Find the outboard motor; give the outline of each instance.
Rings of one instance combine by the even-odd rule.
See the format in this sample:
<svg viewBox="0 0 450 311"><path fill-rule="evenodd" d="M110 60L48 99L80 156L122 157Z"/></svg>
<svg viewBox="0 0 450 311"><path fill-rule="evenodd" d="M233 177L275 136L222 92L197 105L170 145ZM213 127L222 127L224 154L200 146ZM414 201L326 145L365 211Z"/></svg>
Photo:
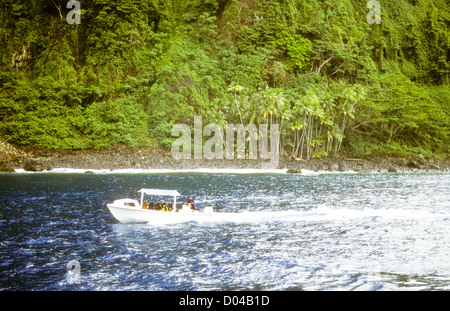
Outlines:
<svg viewBox="0 0 450 311"><path fill-rule="evenodd" d="M190 205L182 205L182 207L181 212L184 213L192 213L192 210Z"/></svg>

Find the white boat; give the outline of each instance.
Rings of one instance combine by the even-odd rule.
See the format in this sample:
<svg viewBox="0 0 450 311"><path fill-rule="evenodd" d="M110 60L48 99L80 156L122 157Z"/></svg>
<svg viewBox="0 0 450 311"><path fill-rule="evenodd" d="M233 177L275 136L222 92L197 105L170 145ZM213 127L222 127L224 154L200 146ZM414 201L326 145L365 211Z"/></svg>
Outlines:
<svg viewBox="0 0 450 311"><path fill-rule="evenodd" d="M142 189L138 191L141 193L141 199L139 203L138 200L128 198L115 200L112 204L107 204L108 209L117 220L124 223L146 223L158 225L200 220L205 220L210 218L214 212L212 207L205 207L203 211L192 210L189 205L182 205L181 209L176 209L177 197L181 195L175 190L151 189ZM144 200L144 195L163 196L173 197L173 204L166 204L158 210L150 208Z"/></svg>

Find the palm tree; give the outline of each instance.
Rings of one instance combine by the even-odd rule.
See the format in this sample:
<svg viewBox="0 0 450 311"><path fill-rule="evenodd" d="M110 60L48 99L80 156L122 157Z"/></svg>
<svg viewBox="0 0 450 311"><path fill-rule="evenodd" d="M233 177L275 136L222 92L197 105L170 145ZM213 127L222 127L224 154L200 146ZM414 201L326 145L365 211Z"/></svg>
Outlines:
<svg viewBox="0 0 450 311"><path fill-rule="evenodd" d="M311 154L312 141L313 133L314 119L316 115L319 112L318 107L320 103L317 93L316 88L312 88L307 91L306 95L302 98L302 102L305 106L305 112L307 115L306 127L303 129L304 133L304 137L307 143L306 145L307 149L307 158L309 161ZM303 154L303 148L301 150L301 158Z"/></svg>
<svg viewBox="0 0 450 311"><path fill-rule="evenodd" d="M348 118L353 119L355 118L354 114L355 110L355 107L359 102L365 100L366 92L364 88L358 84L351 87L347 87L344 91L344 95L346 98L341 108L341 110L344 116L342 122L340 129L341 139L335 146L335 154L337 155L342 143L343 137L345 137L345 132L348 126L347 121L348 123Z"/></svg>
<svg viewBox="0 0 450 311"><path fill-rule="evenodd" d="M233 92L234 94L234 96L236 107L240 117L241 125L244 126L243 118L240 110L239 107L237 96L237 93L243 90L244 88L235 82L232 82L228 88L227 91L229 92Z"/></svg>

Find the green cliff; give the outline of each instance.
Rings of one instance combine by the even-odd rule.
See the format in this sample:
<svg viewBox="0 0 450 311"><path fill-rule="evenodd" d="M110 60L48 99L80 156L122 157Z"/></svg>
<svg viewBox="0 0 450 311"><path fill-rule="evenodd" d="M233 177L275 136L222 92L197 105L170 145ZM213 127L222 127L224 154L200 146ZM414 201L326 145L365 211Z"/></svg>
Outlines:
<svg viewBox="0 0 450 311"><path fill-rule="evenodd" d="M306 158L332 156L343 154L363 157L373 155L406 155L445 156L449 155L450 93L450 9L446 0L380 0L379 24L375 23L376 1L354 0L329 1L309 0L167 0L79 1L80 11L60 0L2 0L0 7L0 138L15 144L54 149L101 149L123 144L135 147L146 146L169 148L173 141L171 130L177 122L193 126L194 116L203 116L203 124L279 124L281 131L280 149L283 155ZM77 16L81 23L69 24L68 18Z"/></svg>

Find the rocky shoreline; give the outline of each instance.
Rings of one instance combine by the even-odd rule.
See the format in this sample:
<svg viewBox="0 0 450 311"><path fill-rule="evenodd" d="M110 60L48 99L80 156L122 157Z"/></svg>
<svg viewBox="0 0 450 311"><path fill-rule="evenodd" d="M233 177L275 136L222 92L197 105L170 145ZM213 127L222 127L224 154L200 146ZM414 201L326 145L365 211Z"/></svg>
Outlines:
<svg viewBox="0 0 450 311"><path fill-rule="evenodd" d="M5 142L0 142L0 172L13 172L17 169L22 169L26 171L50 171L57 168L78 169L89 171L96 170L141 169L161 169L180 170L203 169L260 169L265 161L261 160L209 160L205 159L197 160L176 160L168 153L160 150L148 149L133 149L125 146L121 146L106 150L62 151L52 151L33 148L19 148ZM429 159L419 155L415 158L404 158L382 157L361 159L344 157L340 158L332 158L314 159L307 161L299 159L280 159L278 169L285 169L289 173L300 173L304 171L323 171L338 172L353 171L362 173L369 172L403 172L426 171L450 171L450 159Z"/></svg>

